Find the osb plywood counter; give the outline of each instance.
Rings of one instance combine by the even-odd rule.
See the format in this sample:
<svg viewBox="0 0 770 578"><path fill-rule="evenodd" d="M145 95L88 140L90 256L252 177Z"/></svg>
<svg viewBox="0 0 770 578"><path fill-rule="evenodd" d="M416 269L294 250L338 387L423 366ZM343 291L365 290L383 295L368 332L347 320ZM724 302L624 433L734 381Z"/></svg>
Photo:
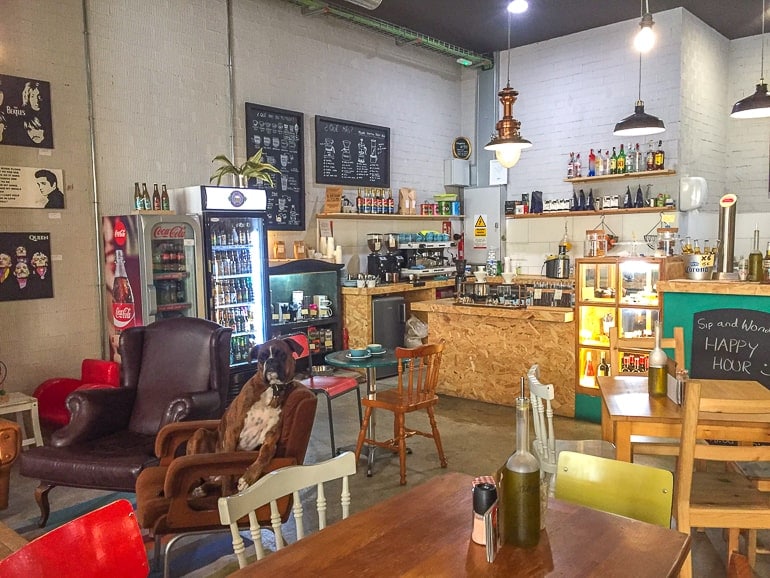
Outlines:
<svg viewBox="0 0 770 578"><path fill-rule="evenodd" d="M664 293L695 293L729 295L760 296L770 297L770 284L762 284L755 282L748 282L721 280L700 281L683 279L677 279L668 281L661 281L658 285L658 290Z"/></svg>
<svg viewBox="0 0 770 578"><path fill-rule="evenodd" d="M553 403L554 413L573 418L575 410L574 387L575 361L575 334L573 309L538 307L521 309L460 305L455 305L453 298L412 303L412 309L427 321L429 326L429 341L445 340L447 344L442 362L439 393L486 402L512 406L520 388L520 379L534 363L539 363L543 382L554 384L556 398Z"/></svg>
<svg viewBox="0 0 770 578"><path fill-rule="evenodd" d="M378 297L388 295L404 295L407 307L407 318L410 313L411 305L416 302L436 299L436 290L448 287L454 287L454 280L426 280L425 285L416 287L407 282L380 285L372 288L341 287L344 325L348 329L349 343L350 348L363 347L372 342L373 337L372 306L372 297Z"/></svg>

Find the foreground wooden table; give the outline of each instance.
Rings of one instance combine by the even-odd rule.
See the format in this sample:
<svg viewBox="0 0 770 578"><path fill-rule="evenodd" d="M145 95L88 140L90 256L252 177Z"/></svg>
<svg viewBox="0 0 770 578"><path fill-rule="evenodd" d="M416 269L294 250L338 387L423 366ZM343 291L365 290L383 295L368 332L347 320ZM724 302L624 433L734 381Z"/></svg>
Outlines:
<svg viewBox="0 0 770 578"><path fill-rule="evenodd" d="M475 576L619 576L650 577L675 576L689 551L689 536L672 530L555 500L550 501L545 530L537 547L529 550L503 546L493 564L486 563L485 549L471 541L472 477L464 474L448 473L356 514L238 571L233 576Z"/></svg>
<svg viewBox="0 0 770 578"><path fill-rule="evenodd" d="M616 445L616 459L627 461L632 460L631 435L678 438L681 434L682 408L667 397L653 398L648 395L647 376L603 376L597 378L602 398L602 437ZM770 442L770 416L756 417L760 424L736 421L733 415L725 414L718 420L706 421L698 425L709 439L727 439ZM720 397L743 400L770 398L770 391L757 381L743 381L698 379L702 384L702 397Z"/></svg>

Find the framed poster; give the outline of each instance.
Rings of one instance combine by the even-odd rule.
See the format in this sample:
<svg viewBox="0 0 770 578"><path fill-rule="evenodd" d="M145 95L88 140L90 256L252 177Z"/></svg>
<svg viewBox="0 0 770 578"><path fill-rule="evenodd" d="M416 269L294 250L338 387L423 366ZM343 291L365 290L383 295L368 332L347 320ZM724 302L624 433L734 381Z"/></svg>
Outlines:
<svg viewBox="0 0 770 578"><path fill-rule="evenodd" d="M0 145L10 145L54 149L51 108L50 83L43 81L0 74Z"/></svg>
<svg viewBox="0 0 770 578"><path fill-rule="evenodd" d="M268 162L280 170L280 174L274 176L274 186L270 187L265 183L259 183L258 188L264 188L267 194L267 229L272 230L291 230L302 231L305 227L305 200L304 179L303 130L304 115L300 112L285 110L246 102L246 142L247 158L263 148L263 162ZM258 186L253 181L250 186Z"/></svg>
<svg viewBox="0 0 770 578"><path fill-rule="evenodd" d="M315 133L316 183L360 187L390 188L390 128L325 117L315 116Z"/></svg>
<svg viewBox="0 0 770 578"><path fill-rule="evenodd" d="M49 298L53 297L52 273L51 266L50 233L45 233L23 232L25 233L0 233L0 301L7 301Z"/></svg>
<svg viewBox="0 0 770 578"><path fill-rule="evenodd" d="M454 158L466 160L470 159L471 154L472 150L470 139L466 137L461 136L454 139L452 146L452 153Z"/></svg>
<svg viewBox="0 0 770 578"><path fill-rule="evenodd" d="M0 166L0 208L30 208L61 209L65 208L65 197L62 191L64 187L63 176L63 171L59 169L53 169L26 167Z"/></svg>

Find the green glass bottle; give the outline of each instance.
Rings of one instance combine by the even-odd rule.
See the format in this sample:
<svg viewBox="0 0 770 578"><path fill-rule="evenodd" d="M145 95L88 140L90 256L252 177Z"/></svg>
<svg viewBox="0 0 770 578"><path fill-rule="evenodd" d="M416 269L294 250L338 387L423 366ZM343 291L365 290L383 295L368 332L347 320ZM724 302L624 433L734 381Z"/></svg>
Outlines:
<svg viewBox="0 0 770 578"><path fill-rule="evenodd" d="M524 395L522 377L522 394L516 400L516 450L509 458L500 472L500 480L498 486L500 490L501 533L504 543L519 547L532 547L538 544L540 535L540 472L538 460L529 448L529 426L530 402Z"/></svg>
<svg viewBox="0 0 770 578"><path fill-rule="evenodd" d="M748 258L748 281L759 281L763 278L762 271L762 254L759 248L759 232L758 227L754 229L753 248Z"/></svg>

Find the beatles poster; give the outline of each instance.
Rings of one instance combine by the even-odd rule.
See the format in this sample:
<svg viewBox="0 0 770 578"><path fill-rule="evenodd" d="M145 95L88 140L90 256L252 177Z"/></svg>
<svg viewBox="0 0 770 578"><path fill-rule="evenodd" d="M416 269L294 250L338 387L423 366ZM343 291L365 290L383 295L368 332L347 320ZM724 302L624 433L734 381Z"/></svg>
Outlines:
<svg viewBox="0 0 770 578"><path fill-rule="evenodd" d="M0 233L0 301L6 301L48 298L53 298L53 290L51 266L50 233Z"/></svg>
<svg viewBox="0 0 770 578"><path fill-rule="evenodd" d="M43 81L0 74L0 145L12 145L50 149L54 148L53 139L50 88L50 83Z"/></svg>
<svg viewBox="0 0 770 578"><path fill-rule="evenodd" d="M0 208L30 208L63 209L65 205L65 198L62 191L64 187L62 170L41 168L27 167L0 166Z"/></svg>

